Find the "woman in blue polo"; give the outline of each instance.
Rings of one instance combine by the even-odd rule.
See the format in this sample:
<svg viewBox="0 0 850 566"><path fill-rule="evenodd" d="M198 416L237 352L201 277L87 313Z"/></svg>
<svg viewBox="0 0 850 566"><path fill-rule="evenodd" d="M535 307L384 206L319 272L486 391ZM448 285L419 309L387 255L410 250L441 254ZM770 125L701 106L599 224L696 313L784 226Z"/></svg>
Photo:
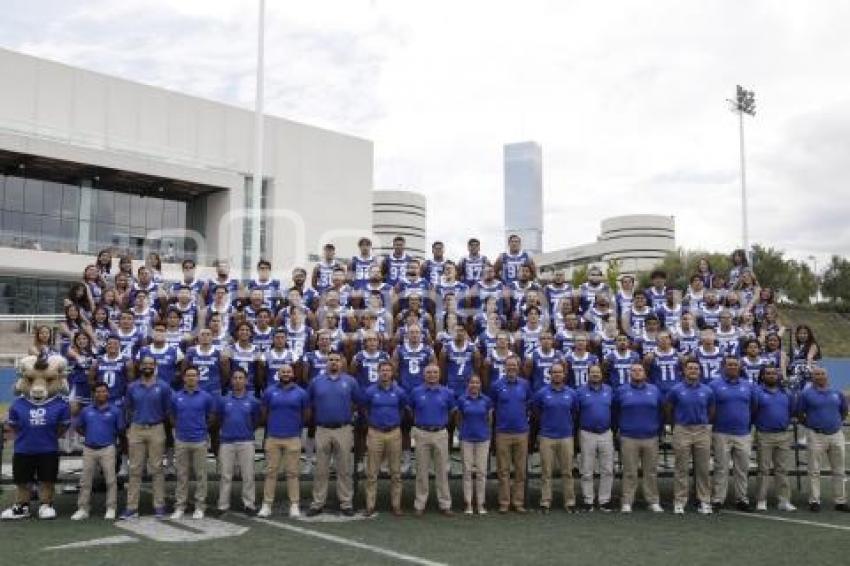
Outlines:
<svg viewBox="0 0 850 566"><path fill-rule="evenodd" d="M481 378L473 373L469 380L466 393L458 399L459 433L461 444L463 467L463 494L465 505L465 514L473 514L473 498L476 497L478 514L486 514L485 497L487 470L487 457L489 452L493 406L491 399L481 393ZM475 481L473 484L473 471L475 475Z"/></svg>

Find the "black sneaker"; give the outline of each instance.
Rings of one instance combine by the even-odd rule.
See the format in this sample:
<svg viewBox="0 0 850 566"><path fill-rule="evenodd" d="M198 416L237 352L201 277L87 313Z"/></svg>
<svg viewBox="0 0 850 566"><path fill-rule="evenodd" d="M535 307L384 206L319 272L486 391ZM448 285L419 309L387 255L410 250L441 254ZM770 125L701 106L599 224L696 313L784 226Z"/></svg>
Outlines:
<svg viewBox="0 0 850 566"><path fill-rule="evenodd" d="M817 513L821 512L821 506L820 502L816 501L813 501L809 503L809 508L810 512Z"/></svg>
<svg viewBox="0 0 850 566"><path fill-rule="evenodd" d="M834 510L840 512L850 513L850 506L847 505L849 504L843 503L839 503L834 506Z"/></svg>
<svg viewBox="0 0 850 566"><path fill-rule="evenodd" d="M306 512L306 516L309 517L313 517L319 515L323 513L323 507L310 507Z"/></svg>
<svg viewBox="0 0 850 566"><path fill-rule="evenodd" d="M711 503L713 513L720 513L723 507L723 503L718 501L715 501Z"/></svg>
<svg viewBox="0 0 850 566"><path fill-rule="evenodd" d="M599 512L600 511L604 513L608 513L612 512L616 509L615 508L612 502L608 501L608 502L598 505Z"/></svg>
<svg viewBox="0 0 850 566"><path fill-rule="evenodd" d="M347 508L341 508L340 512L343 516L348 517L353 517L355 514L354 509L350 507L345 507Z"/></svg>
<svg viewBox="0 0 850 566"><path fill-rule="evenodd" d="M570 514L574 514L577 513L577 509L576 505L569 505L565 506L565 511Z"/></svg>
<svg viewBox="0 0 850 566"><path fill-rule="evenodd" d="M540 513L546 515L548 515L550 512L550 508L547 506L541 506L540 509Z"/></svg>
<svg viewBox="0 0 850 566"><path fill-rule="evenodd" d="M741 512L748 513L752 513L754 510L753 506L749 502L745 500L739 500L736 504L736 509Z"/></svg>
<svg viewBox="0 0 850 566"><path fill-rule="evenodd" d="M593 504L587 503L581 503L579 506L579 510L582 512L592 512L594 508Z"/></svg>

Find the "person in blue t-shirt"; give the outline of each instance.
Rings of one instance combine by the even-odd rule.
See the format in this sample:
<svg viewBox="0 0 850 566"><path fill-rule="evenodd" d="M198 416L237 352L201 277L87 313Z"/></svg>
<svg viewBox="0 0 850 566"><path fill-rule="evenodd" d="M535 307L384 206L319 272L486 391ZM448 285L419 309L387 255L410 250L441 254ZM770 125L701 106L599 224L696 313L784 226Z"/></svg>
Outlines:
<svg viewBox="0 0 850 566"><path fill-rule="evenodd" d="M529 425L528 412L532 394L529 382L519 376L520 360L514 353L505 360L505 377L492 384L491 391L495 412L495 436L497 460L497 470L499 478L499 513L507 513L511 504L517 513L525 513L525 478L527 462ZM513 467L513 481L511 481L511 467Z"/></svg>
<svg viewBox="0 0 850 566"><path fill-rule="evenodd" d="M265 442L266 464L263 500L258 517L269 517L272 513L279 467L283 463L290 506L289 517L300 517L300 504L299 461L301 453L301 435L309 415L309 397L307 392L296 384L294 367L290 364L284 364L278 368L278 380L271 383L264 393L261 404L262 421L266 423L266 437Z"/></svg>
<svg viewBox="0 0 850 566"><path fill-rule="evenodd" d="M59 451L58 440L69 427L71 422L70 409L68 402L57 396L42 402L37 402L24 397L18 397L9 408L7 426L15 435L13 454L13 480L16 486L16 503L0 515L3 520L29 518L30 485L36 481L40 483L39 496L41 503L38 513L39 519L55 519L56 512L53 506L54 486L58 475L59 463ZM43 370L47 368L47 362L40 358L34 368Z"/></svg>
<svg viewBox="0 0 850 566"><path fill-rule="evenodd" d="M83 468L80 483L80 492L78 498L78 508L71 520L82 520L89 517L93 475L99 466L102 471L107 489L105 520L112 520L116 519L117 495L117 483L115 466L116 460L116 443L125 426L123 410L117 408L109 402L109 389L106 383L98 383L93 390L93 404L86 406L76 418L76 430L84 438L83 457Z"/></svg>
<svg viewBox="0 0 850 566"><path fill-rule="evenodd" d="M822 457L827 456L830 464L835 511L850 512L846 496L845 475L845 438L841 427L848 414L848 403L845 394L830 385L826 368L816 366L812 371L811 386L804 389L800 395L798 409L800 421L807 427L808 470L810 485L809 507L812 512L820 512L820 469Z"/></svg>
<svg viewBox="0 0 850 566"><path fill-rule="evenodd" d="M689 494L689 470L692 459L697 498L699 503L698 512L704 514L712 514L710 477L711 425L715 411L715 399L713 390L700 381L702 368L699 361L690 358L684 365L684 380L673 387L667 395L665 406L667 420L673 423L673 434L672 441L675 459L674 480L674 514L684 514Z"/></svg>
<svg viewBox="0 0 850 566"><path fill-rule="evenodd" d="M550 382L537 391L532 401L534 412L540 425L539 442L541 465L541 489L540 508L543 513L548 513L552 500L552 478L556 468L560 471L563 484L563 497L565 511L572 513L576 508L574 481L572 473L575 438L575 424L578 408L577 398L575 391L566 386L566 368L563 362L557 361L549 369Z"/></svg>
<svg viewBox="0 0 850 566"><path fill-rule="evenodd" d="M736 508L743 512L751 512L753 508L748 499L747 493L749 464L752 447L752 414L756 404L756 395L755 386L742 376L740 360L736 356L726 355L723 360L723 377L713 380L709 385L713 390L715 398L715 418L713 423L712 438L713 458L714 462L712 507L714 511L718 511L726 501L729 476L729 465L731 459L733 479L733 492Z"/></svg>
<svg viewBox="0 0 850 566"><path fill-rule="evenodd" d="M367 455L366 515L371 516L375 511L380 466L386 460L390 475L390 498L392 513L396 516L401 515L402 482L401 477L401 422L407 403L407 394L393 379L394 368L391 362L385 360L378 363L377 371L377 382L367 387L363 395L362 404L366 413L366 421L368 428L366 439Z"/></svg>
<svg viewBox="0 0 850 566"><path fill-rule="evenodd" d="M473 499L475 499L479 516L487 513L485 504L488 454L489 454L493 408L492 400L481 392L482 386L481 379L476 373L469 377L466 393L458 398L457 403L458 426L461 446L463 469L463 494L465 505L464 514L473 514Z"/></svg>
<svg viewBox="0 0 850 566"><path fill-rule="evenodd" d="M237 368L230 377L230 392L219 401L217 409L220 443L218 453L219 465L221 477L219 487L218 511L224 512L230 509L232 480L235 468L238 464L242 481L242 500L244 512L252 514L256 512L254 472L255 448L254 441L255 429L260 425L260 401L247 391L247 374L242 370Z"/></svg>
<svg viewBox="0 0 850 566"><path fill-rule="evenodd" d="M183 389L174 393L171 400L171 421L174 429L177 482L175 494L175 508L171 516L172 520L182 519L188 501L190 470L195 473L195 507L192 519L204 519L207 491L207 471L206 467L207 445L209 438L209 429L214 425L217 406L212 394L199 388L199 370L192 366L185 369L182 376Z"/></svg>
<svg viewBox="0 0 850 566"><path fill-rule="evenodd" d="M779 367L770 365L763 368L757 379L747 376L748 381L761 383L756 389L756 407L754 415L754 425L757 431L757 445L759 473L756 511L767 511L767 496L771 464L773 468L774 486L778 502L777 508L781 511L793 511L797 509L790 502L790 485L787 474L790 463L792 439L793 435L790 426L795 407L795 398L780 386Z"/></svg>
<svg viewBox="0 0 850 566"><path fill-rule="evenodd" d="M664 512L659 503L659 495L657 481L658 454L659 450L658 438L661 431L663 412L663 394L657 386L647 382L646 369L638 362L630 367L630 382L616 389L614 401L614 417L615 425L619 432L621 461L623 470L621 512L626 513L631 512L637 487L639 466L643 471L643 495L652 512Z"/></svg>

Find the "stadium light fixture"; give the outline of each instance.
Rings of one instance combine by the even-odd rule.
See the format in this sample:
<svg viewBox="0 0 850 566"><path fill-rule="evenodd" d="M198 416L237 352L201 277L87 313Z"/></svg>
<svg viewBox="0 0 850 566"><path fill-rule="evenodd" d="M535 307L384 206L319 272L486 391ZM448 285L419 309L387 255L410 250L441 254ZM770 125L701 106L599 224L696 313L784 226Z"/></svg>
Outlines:
<svg viewBox="0 0 850 566"><path fill-rule="evenodd" d="M731 110L738 113L739 119L740 158L741 180L741 211L742 247L747 255L748 259L752 260L749 242L748 210L747 201L744 123L743 119L744 115L755 116L756 108L754 91L745 89L741 85L737 85L735 100L727 99L731 106Z"/></svg>

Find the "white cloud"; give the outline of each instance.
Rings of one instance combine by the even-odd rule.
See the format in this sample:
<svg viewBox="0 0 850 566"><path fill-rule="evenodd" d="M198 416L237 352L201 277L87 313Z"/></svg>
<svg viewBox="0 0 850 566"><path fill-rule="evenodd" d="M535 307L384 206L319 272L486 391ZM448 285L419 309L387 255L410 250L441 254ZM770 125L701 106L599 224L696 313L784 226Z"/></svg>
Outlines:
<svg viewBox="0 0 850 566"><path fill-rule="evenodd" d="M679 245L722 250L736 246L740 241L737 124L725 103L738 82L757 90L758 115L747 123L752 240L783 248L796 257L850 252L845 181L849 178L850 86L842 72L850 55L850 41L841 22L850 21L850 4L839 0L819 3L760 1L457 2L400 0L285 2L268 1L267 108L271 113L364 136L376 141L376 188L410 187L428 195L430 237L445 239L451 252L459 253L468 234L482 236L489 254L502 247L502 143L532 139L544 148L545 245L554 248L593 240L605 215L646 212L676 215ZM246 106L252 105L256 14L255 3L218 0L98 0L82 3L12 0L0 25L0 42L5 46L138 80Z"/></svg>

